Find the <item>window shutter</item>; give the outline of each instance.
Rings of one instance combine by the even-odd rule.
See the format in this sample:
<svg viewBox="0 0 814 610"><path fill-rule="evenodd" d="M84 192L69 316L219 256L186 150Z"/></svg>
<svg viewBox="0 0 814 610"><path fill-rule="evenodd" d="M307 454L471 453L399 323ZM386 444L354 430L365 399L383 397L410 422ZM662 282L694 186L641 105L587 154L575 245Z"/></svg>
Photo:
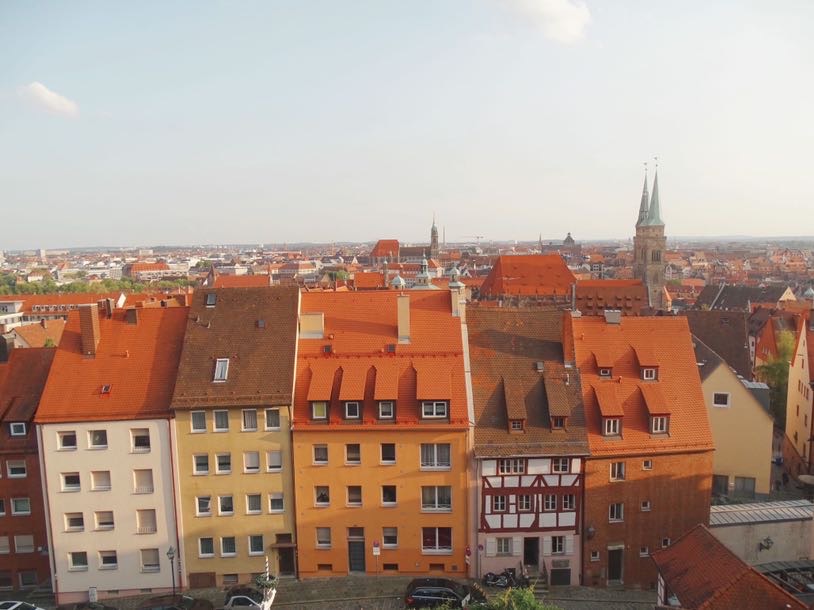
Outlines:
<svg viewBox="0 0 814 610"><path fill-rule="evenodd" d="M521 537L513 537L512 542L512 556L520 556L522 551L523 542Z"/></svg>
<svg viewBox="0 0 814 610"><path fill-rule="evenodd" d="M545 536L543 539L543 556L550 556L552 553L552 548L551 537Z"/></svg>
<svg viewBox="0 0 814 610"><path fill-rule="evenodd" d="M565 535L565 552L567 555L571 555L574 553L574 549L573 536L571 535Z"/></svg>
<svg viewBox="0 0 814 610"><path fill-rule="evenodd" d="M497 552L497 542L496 538L487 538L486 543L486 557L492 557L496 556Z"/></svg>

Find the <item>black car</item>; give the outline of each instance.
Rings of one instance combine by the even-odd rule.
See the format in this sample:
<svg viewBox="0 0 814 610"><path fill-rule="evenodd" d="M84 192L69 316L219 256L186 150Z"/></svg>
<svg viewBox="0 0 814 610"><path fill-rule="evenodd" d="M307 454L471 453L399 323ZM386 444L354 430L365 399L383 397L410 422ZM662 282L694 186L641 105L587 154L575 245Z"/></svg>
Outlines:
<svg viewBox="0 0 814 610"><path fill-rule="evenodd" d="M480 588L467 585L443 578L420 578L410 581L405 596L405 603L408 607L427 608L439 606L446 604L452 607L466 608L472 602L486 602L486 597Z"/></svg>
<svg viewBox="0 0 814 610"><path fill-rule="evenodd" d="M56 610L118 610L115 607L96 602L85 601L72 604L59 605Z"/></svg>
<svg viewBox="0 0 814 610"><path fill-rule="evenodd" d="M185 595L171 595L166 595L156 596L148 598L139 603L138 610L213 610L214 606L209 600L199 598L195 598Z"/></svg>

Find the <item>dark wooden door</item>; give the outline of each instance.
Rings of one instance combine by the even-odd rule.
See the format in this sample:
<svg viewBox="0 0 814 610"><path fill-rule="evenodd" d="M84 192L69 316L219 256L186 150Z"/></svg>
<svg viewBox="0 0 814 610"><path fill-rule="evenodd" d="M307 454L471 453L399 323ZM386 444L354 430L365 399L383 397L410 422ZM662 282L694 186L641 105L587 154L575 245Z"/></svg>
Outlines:
<svg viewBox="0 0 814 610"><path fill-rule="evenodd" d="M623 573L623 549L613 549L608 551L608 581L622 581Z"/></svg>
<svg viewBox="0 0 814 610"><path fill-rule="evenodd" d="M349 571L354 572L365 572L365 545L364 541L348 541Z"/></svg>
<svg viewBox="0 0 814 610"><path fill-rule="evenodd" d="M288 576L296 574L295 573L294 548L282 548L278 549L279 557L279 574Z"/></svg>

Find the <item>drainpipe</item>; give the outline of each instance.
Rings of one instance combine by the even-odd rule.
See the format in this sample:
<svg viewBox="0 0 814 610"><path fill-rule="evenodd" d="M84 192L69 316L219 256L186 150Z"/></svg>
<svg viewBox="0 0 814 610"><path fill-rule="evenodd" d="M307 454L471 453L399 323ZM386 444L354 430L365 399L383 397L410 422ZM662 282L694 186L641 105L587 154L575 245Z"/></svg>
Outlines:
<svg viewBox="0 0 814 610"><path fill-rule="evenodd" d="M179 593L183 591L182 562L182 558L185 554L185 548L181 546L181 539L179 529L182 522L179 518L180 507L179 496L176 486L176 467L178 463L177 446L174 442L175 422L175 418L167 418L168 431L168 436L170 447L170 455L176 459L171 459L170 471L173 495L173 510L176 547L178 550L177 567L178 575L178 589ZM173 569L172 565L169 569Z"/></svg>

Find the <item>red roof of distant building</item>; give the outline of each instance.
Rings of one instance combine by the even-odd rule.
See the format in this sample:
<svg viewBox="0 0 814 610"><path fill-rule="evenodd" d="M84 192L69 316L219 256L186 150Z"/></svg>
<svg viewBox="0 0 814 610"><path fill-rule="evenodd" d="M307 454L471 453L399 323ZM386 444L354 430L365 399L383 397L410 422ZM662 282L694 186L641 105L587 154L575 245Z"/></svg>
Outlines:
<svg viewBox="0 0 814 610"><path fill-rule="evenodd" d="M213 288L233 288L256 287L270 286L270 275L229 275L219 274L215 276L214 284Z"/></svg>
<svg viewBox="0 0 814 610"><path fill-rule="evenodd" d="M604 279L596 280L588 279L586 280L577 280L575 291L575 299L576 309L588 315L600 314L607 309L616 309L621 310L627 315L639 315L642 309L649 306L647 290L641 280L635 279Z"/></svg>
<svg viewBox="0 0 814 610"><path fill-rule="evenodd" d="M370 254L371 257L383 258L390 257L396 261L399 255L400 245L398 240L394 239L380 239L375 245Z"/></svg>
<svg viewBox="0 0 814 610"><path fill-rule="evenodd" d="M152 271L160 271L169 270L168 264L164 262L134 262L130 267L131 273L145 272Z"/></svg>
<svg viewBox="0 0 814 610"><path fill-rule="evenodd" d="M548 255L513 255L499 256L481 287L481 295L486 296L537 296L566 295L570 293L571 287L576 281L574 274L569 270L563 258L557 254Z"/></svg>

